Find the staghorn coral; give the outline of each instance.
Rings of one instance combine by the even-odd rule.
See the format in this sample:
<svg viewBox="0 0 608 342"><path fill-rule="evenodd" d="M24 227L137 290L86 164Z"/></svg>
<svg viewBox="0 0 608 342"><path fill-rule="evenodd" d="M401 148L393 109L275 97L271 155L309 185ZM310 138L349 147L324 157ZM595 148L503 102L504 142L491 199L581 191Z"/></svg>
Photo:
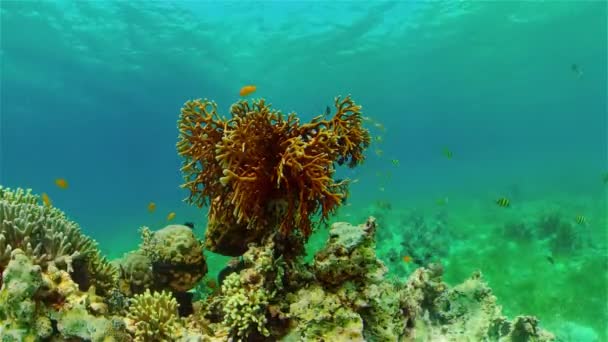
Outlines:
<svg viewBox="0 0 608 342"><path fill-rule="evenodd" d="M129 329L134 337L134 341L174 341L180 337L183 333L183 329L178 314L178 302L167 292L151 292L147 289L143 294L135 295L129 309L128 316L128 323Z"/></svg>
<svg viewBox="0 0 608 342"><path fill-rule="evenodd" d="M117 270L108 263L99 253L95 241L84 235L76 223L67 219L66 215L57 208L40 204L40 199L29 190L18 189L14 190L0 186L0 271L5 268L10 258L11 250L20 249L33 259L34 263L41 266L45 271L51 264L72 273L75 279L85 290L91 285L95 285L100 294L105 293L115 285Z"/></svg>
<svg viewBox="0 0 608 342"><path fill-rule="evenodd" d="M355 104L349 96L343 99L337 97L335 101L335 113L330 119L319 115L309 123L301 124L294 112L286 116L274 110L261 99L253 102L241 101L231 106L231 119L221 118L217 113L216 103L206 100L188 101L182 109L179 123L180 139L177 145L179 155L185 158L182 170L186 179L183 187L190 190L189 202L201 207L206 204L210 204L206 246L213 251L234 256L242 254L250 242L259 242L278 226L284 236L298 230L304 240L312 233L312 216L319 213L322 220L327 219L347 197L348 181L337 181L333 179L336 164L354 167L364 161L363 151L369 146L370 138L368 131L362 128L361 107Z"/></svg>

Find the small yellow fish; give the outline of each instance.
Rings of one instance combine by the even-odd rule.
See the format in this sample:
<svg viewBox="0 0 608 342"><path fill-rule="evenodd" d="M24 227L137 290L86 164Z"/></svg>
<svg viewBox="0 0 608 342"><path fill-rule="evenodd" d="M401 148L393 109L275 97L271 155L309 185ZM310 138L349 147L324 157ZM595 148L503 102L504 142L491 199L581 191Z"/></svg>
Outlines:
<svg viewBox="0 0 608 342"><path fill-rule="evenodd" d="M392 159L392 161L391 161L393 165L398 166L399 166L399 160L397 159Z"/></svg>
<svg viewBox="0 0 608 342"><path fill-rule="evenodd" d="M66 189L68 188L68 184L66 180L62 178L59 178L55 180L55 184L60 188L62 189Z"/></svg>
<svg viewBox="0 0 608 342"><path fill-rule="evenodd" d="M153 213L156 209L156 204L154 202L150 202L147 207L148 211L151 213Z"/></svg>
<svg viewBox="0 0 608 342"><path fill-rule="evenodd" d="M410 263L412 260L411 256L407 255L403 256L402 260L406 263Z"/></svg>
<svg viewBox="0 0 608 342"><path fill-rule="evenodd" d="M502 197L496 200L496 204L501 207L506 208L510 206L510 202L509 199L505 198L506 197Z"/></svg>
<svg viewBox="0 0 608 342"><path fill-rule="evenodd" d="M385 130L385 128L383 124L377 122L373 124L375 125L374 126L379 129L383 131Z"/></svg>
<svg viewBox="0 0 608 342"><path fill-rule="evenodd" d="M444 148L443 151L443 155L448 159L452 159L453 155L452 151L447 148Z"/></svg>
<svg viewBox="0 0 608 342"><path fill-rule="evenodd" d="M581 215L577 215L575 219L576 223L580 225L582 225L586 224L587 221L585 216Z"/></svg>
<svg viewBox="0 0 608 342"><path fill-rule="evenodd" d="M251 94L256 91L257 87L254 85L246 85L242 87L239 92L240 96L246 96Z"/></svg>
<svg viewBox="0 0 608 342"><path fill-rule="evenodd" d="M375 152L377 156L381 157L383 154L383 150L379 149L376 149Z"/></svg>
<svg viewBox="0 0 608 342"><path fill-rule="evenodd" d="M47 206L51 206L52 204L52 203L49 197L46 193L42 193L41 195L41 199L44 205Z"/></svg>
<svg viewBox="0 0 608 342"><path fill-rule="evenodd" d="M376 142L381 143L383 142L383 137L381 136L376 136L374 139Z"/></svg>
<svg viewBox="0 0 608 342"><path fill-rule="evenodd" d="M170 212L167 217L167 221L170 221L174 219L176 215L175 212Z"/></svg>

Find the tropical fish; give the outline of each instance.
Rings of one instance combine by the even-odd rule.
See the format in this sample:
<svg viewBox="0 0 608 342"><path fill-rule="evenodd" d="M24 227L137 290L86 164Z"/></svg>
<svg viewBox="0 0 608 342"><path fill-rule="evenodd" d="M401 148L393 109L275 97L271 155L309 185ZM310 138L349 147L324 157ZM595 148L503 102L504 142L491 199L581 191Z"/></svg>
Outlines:
<svg viewBox="0 0 608 342"><path fill-rule="evenodd" d="M189 227L190 229L194 229L195 227L194 223L192 222L186 222L182 225Z"/></svg>
<svg viewBox="0 0 608 342"><path fill-rule="evenodd" d="M375 152L376 155L380 157L383 155L383 150L379 149L376 149Z"/></svg>
<svg viewBox="0 0 608 342"><path fill-rule="evenodd" d="M575 73L578 78L581 78L583 74L583 72L580 67L576 64L572 64L571 66L571 70Z"/></svg>
<svg viewBox="0 0 608 342"><path fill-rule="evenodd" d="M49 197L46 193L42 193L41 195L41 199L44 205L47 206L51 206L52 204L52 203Z"/></svg>
<svg viewBox="0 0 608 342"><path fill-rule="evenodd" d="M325 115L328 116L330 115L331 111L330 107L328 106L326 106Z"/></svg>
<svg viewBox="0 0 608 342"><path fill-rule="evenodd" d="M452 159L453 155L453 154L451 150L450 151L447 147L443 149L442 154L448 159Z"/></svg>
<svg viewBox="0 0 608 342"><path fill-rule="evenodd" d="M577 215L575 219L576 223L580 225L582 225L586 224L587 221L585 216L581 215Z"/></svg>
<svg viewBox="0 0 608 342"><path fill-rule="evenodd" d="M242 96L246 96L251 94L256 91L257 87L254 85L246 85L241 88L239 93L241 97Z"/></svg>
<svg viewBox="0 0 608 342"><path fill-rule="evenodd" d="M167 217L167 221L170 221L174 219L176 215L175 212L170 212Z"/></svg>
<svg viewBox="0 0 608 342"><path fill-rule="evenodd" d="M553 266L555 262L553 257L551 255L547 255L547 257L546 257L549 263L550 262Z"/></svg>
<svg viewBox="0 0 608 342"><path fill-rule="evenodd" d="M399 166L399 160L397 159L392 159L392 161L391 161L393 165L398 166Z"/></svg>
<svg viewBox="0 0 608 342"><path fill-rule="evenodd" d="M374 140L379 143L382 143L383 141L383 140L382 136L375 136Z"/></svg>
<svg viewBox="0 0 608 342"><path fill-rule="evenodd" d="M406 263L410 263L412 260L411 256L407 255L403 256L402 260Z"/></svg>
<svg viewBox="0 0 608 342"><path fill-rule="evenodd" d="M385 130L385 128L383 124L377 122L373 124L375 125L374 126L379 129L383 131Z"/></svg>
<svg viewBox="0 0 608 342"><path fill-rule="evenodd" d="M510 202L509 199L505 198L506 197L502 197L496 200L496 204L501 207L506 208L510 206Z"/></svg>
<svg viewBox="0 0 608 342"><path fill-rule="evenodd" d="M147 207L148 211L151 213L153 213L156 209L156 204L154 202L150 202Z"/></svg>
<svg viewBox="0 0 608 342"><path fill-rule="evenodd" d="M63 189L67 189L68 187L68 182L63 178L59 178L55 180L55 183L59 188Z"/></svg>

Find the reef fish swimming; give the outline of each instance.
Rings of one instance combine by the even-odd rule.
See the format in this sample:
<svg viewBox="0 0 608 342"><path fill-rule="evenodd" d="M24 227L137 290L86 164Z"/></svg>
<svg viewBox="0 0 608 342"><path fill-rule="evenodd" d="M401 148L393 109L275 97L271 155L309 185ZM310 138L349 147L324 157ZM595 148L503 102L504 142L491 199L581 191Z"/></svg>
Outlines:
<svg viewBox="0 0 608 342"><path fill-rule="evenodd" d="M170 212L167 217L167 221L170 221L174 219L176 215L175 212Z"/></svg>
<svg viewBox="0 0 608 342"><path fill-rule="evenodd" d="M506 197L502 197L496 200L496 204L501 207L506 208L510 206L510 202L509 199L505 198Z"/></svg>
<svg viewBox="0 0 608 342"><path fill-rule="evenodd" d="M246 85L241 88L239 93L241 97L249 95L256 91L257 87L254 85Z"/></svg>
<svg viewBox="0 0 608 342"><path fill-rule="evenodd" d="M51 201L49 197L46 193L42 193L41 195L41 199L44 205L47 206L51 206Z"/></svg>
<svg viewBox="0 0 608 342"><path fill-rule="evenodd" d="M63 189L67 189L68 187L68 182L63 178L59 178L55 180L55 183L59 188Z"/></svg>
<svg viewBox="0 0 608 342"><path fill-rule="evenodd" d="M576 223L580 225L585 225L587 221L585 216L583 215L577 215L575 219Z"/></svg>
<svg viewBox="0 0 608 342"><path fill-rule="evenodd" d="M442 154L448 159L452 159L453 155L453 154L451 150L450 151L447 147L443 149Z"/></svg>

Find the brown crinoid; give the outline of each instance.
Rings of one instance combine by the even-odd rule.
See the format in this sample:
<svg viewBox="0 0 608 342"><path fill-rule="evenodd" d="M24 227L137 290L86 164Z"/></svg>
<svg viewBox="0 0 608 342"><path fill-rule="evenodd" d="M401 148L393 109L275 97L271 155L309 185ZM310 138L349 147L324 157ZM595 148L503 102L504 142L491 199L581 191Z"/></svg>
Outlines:
<svg viewBox="0 0 608 342"><path fill-rule="evenodd" d="M343 99L338 97L334 100L335 114L318 116L308 123L302 124L294 112L285 116L272 108L262 99L251 102L241 101L230 107L231 118L219 117L215 103L208 100L189 100L182 109L179 123L180 139L177 145L179 155L185 158L182 170L186 179L183 187L190 190L188 201L200 207L209 204L209 221L206 238L206 246L214 252L235 256L244 253L249 242L257 242L278 229L284 237L296 232L305 240L312 232L312 218L316 213L324 221L347 197L348 180L338 181L333 178L336 164L355 167L364 160L364 151L370 144L369 132L362 127L361 106L356 105L349 96Z"/></svg>

